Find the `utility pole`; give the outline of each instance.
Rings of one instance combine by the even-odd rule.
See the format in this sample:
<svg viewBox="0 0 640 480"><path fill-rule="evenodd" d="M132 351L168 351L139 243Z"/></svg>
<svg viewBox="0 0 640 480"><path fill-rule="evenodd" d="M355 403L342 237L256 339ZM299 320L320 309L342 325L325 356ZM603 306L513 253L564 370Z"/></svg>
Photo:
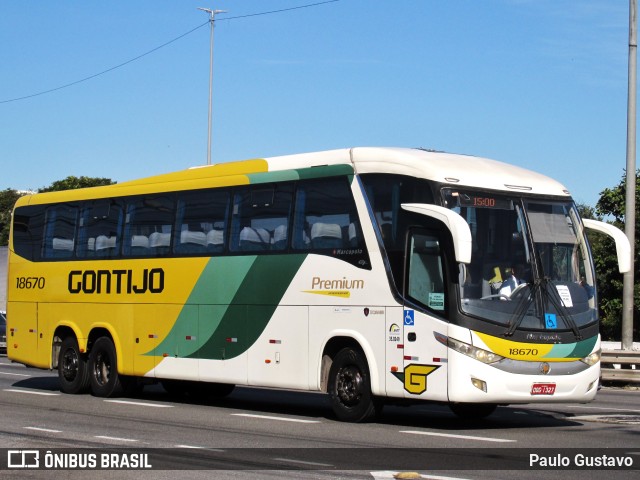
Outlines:
<svg viewBox="0 0 640 480"><path fill-rule="evenodd" d="M207 158L207 165L211 165L212 132L212 110L213 88L213 60L214 38L214 31L215 15L227 12L223 10L213 10L211 9L198 7L198 9L209 14L210 30L210 61L209 84L209 93L208 116L208 135Z"/></svg>
<svg viewBox="0 0 640 480"><path fill-rule="evenodd" d="M623 301L621 345L623 350L631 350L633 346L634 280L635 238L635 223L636 169L636 110L637 70L637 0L629 0L629 47L628 80L627 144L626 173L625 222L625 233L631 245L631 270L624 275L623 292Z"/></svg>

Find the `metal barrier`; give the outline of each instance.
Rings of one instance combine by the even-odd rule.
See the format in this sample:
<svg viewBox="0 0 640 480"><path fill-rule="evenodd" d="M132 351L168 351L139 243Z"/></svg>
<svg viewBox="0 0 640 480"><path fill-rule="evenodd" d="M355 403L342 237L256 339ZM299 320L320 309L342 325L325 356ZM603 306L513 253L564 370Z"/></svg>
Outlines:
<svg viewBox="0 0 640 480"><path fill-rule="evenodd" d="M601 379L604 381L612 381L634 383L640 383L640 351L636 350L603 350L601 357Z"/></svg>

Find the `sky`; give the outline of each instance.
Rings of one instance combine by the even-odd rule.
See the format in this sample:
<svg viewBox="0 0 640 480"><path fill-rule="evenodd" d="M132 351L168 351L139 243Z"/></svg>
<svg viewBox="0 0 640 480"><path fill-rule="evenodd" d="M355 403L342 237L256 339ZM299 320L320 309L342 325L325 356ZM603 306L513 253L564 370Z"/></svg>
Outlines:
<svg viewBox="0 0 640 480"><path fill-rule="evenodd" d="M603 189L616 187L623 177L626 163L629 2L621 0L347 0L324 2L320 0L34 0L28 1L0 0L0 189L35 190L72 175L109 178L118 182L207 164L210 31L207 15L197 7L227 10L216 16L214 42L212 163L359 146L418 147L488 157L540 172L563 182L577 202L595 206Z"/></svg>

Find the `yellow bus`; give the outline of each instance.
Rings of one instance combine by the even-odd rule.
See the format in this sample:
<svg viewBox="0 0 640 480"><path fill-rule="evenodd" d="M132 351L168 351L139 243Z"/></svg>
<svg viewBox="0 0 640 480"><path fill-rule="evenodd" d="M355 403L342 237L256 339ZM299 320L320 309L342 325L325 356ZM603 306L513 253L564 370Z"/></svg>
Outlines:
<svg viewBox="0 0 640 480"><path fill-rule="evenodd" d="M58 371L61 391L71 394L86 392L102 397L117 396L141 384L160 381L169 391L224 396L240 385L328 392L336 417L346 421L365 421L391 400L447 402L458 415L487 416L498 404L590 401L598 391L600 344L595 273L584 227L596 228L616 237L621 271L629 270L629 245L621 231L600 222L582 221L567 190L559 182L527 170L488 159L414 149L355 148L205 166L104 187L23 196L15 205L9 249L7 346L9 358L24 365Z"/></svg>

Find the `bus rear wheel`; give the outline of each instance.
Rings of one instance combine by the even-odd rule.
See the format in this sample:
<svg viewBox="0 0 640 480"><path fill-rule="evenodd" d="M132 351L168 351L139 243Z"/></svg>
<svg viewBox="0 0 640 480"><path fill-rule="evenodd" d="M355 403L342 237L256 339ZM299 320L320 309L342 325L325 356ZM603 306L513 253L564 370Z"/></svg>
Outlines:
<svg viewBox="0 0 640 480"><path fill-rule="evenodd" d="M115 348L111 339L106 337L101 337L97 339L92 348L89 357L89 365L90 381L92 394L98 397L112 397L120 395L123 391L123 387L117 369L117 358Z"/></svg>
<svg viewBox="0 0 640 480"><path fill-rule="evenodd" d="M62 341L58 360L58 374L61 391L64 393L73 394L85 393L89 388L90 383L88 366L84 355L80 353L77 340L73 336L68 336Z"/></svg>
<svg viewBox="0 0 640 480"><path fill-rule="evenodd" d="M362 353L357 350L348 347L339 351L333 360L329 373L329 379L328 390L333 410L339 420L349 422L360 422L368 420L376 414L376 403L371 392L368 366Z"/></svg>

